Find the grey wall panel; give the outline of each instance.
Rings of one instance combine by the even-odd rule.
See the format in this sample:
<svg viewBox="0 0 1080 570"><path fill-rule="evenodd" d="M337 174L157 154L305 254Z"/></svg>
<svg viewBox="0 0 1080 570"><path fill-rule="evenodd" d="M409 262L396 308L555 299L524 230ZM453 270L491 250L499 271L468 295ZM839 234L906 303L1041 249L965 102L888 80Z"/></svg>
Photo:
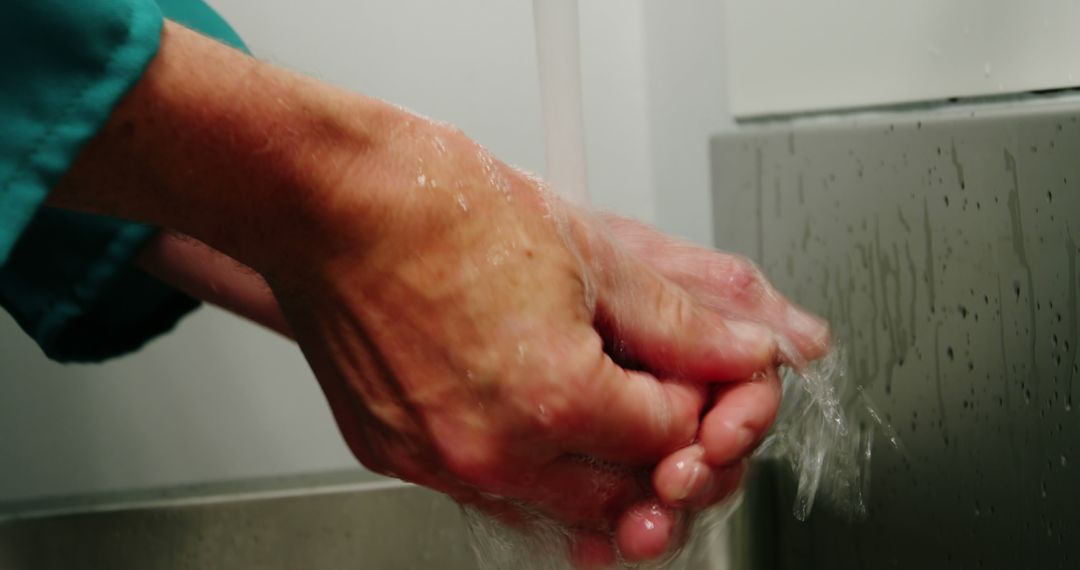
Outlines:
<svg viewBox="0 0 1080 570"><path fill-rule="evenodd" d="M1080 260L1080 107L1058 106L975 115L850 120L767 127L713 139L716 245L754 257L783 292L830 319L836 340L849 351L851 377L868 391L898 432L907 450L903 455L878 440L873 460L869 519L852 523L827 508L817 508L805 524L792 519L793 483L781 468L756 490L771 489L770 513L755 513L758 531L768 535L776 567L787 568L1061 568L1080 567L1080 410L1074 410L1080 338L1077 265Z"/></svg>

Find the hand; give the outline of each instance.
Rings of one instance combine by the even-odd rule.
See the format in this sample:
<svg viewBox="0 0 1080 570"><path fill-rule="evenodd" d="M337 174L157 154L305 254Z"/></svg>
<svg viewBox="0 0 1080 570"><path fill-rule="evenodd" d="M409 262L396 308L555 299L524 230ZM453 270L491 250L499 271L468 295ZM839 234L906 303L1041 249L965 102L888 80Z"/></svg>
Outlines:
<svg viewBox="0 0 1080 570"><path fill-rule="evenodd" d="M565 206L530 179L500 164L460 134L390 106L264 65L169 22L157 58L50 195L52 205L145 221L190 234L250 266L265 277L324 390L347 443L364 464L494 508L522 503L576 527L609 530L625 508L652 493L638 482L637 472L694 441L708 382L746 378L773 365L778 355L773 334L764 327L713 310L615 245L601 223Z"/></svg>
<svg viewBox="0 0 1080 570"><path fill-rule="evenodd" d="M592 461L644 467L694 440L707 382L746 377L773 364L777 349L768 330L707 311L687 294L614 245L600 223L571 209L529 178L504 166L455 130L403 115L392 118L401 128L375 146L388 154L367 155L353 167L364 176L342 175L339 199L311 227L309 254L303 260L283 259L260 269L274 291L289 324L324 389L341 430L355 455L370 469L439 489L469 503L491 496L526 504L567 524L606 529L625 506L645 496L634 472L598 469ZM372 196L387 209L373 217L366 200L354 210L349 196ZM375 218L380 223L356 224L354 220Z"/></svg>
<svg viewBox="0 0 1080 570"><path fill-rule="evenodd" d="M770 424L779 402L779 386L773 369L761 381L732 383L717 387L714 404L697 443L670 455L652 472L655 488L665 507L645 503L622 517L622 550L629 558L646 559L669 548L668 539L677 521L683 517L669 508L695 510L726 498L738 485L746 463L741 460L750 454ZM737 314L748 320L762 322L799 349L800 358L808 362L822 355L829 339L824 324L790 305L765 281L750 262L740 257L697 247L669 237L644 224L608 215L605 220L612 233L611 239L665 277L689 290L702 302L723 313ZM261 276L240 263L192 239L164 232L143 251L138 262L153 274L199 298L213 302L282 333L288 334L281 311ZM607 561L615 555L604 534L582 536L581 555ZM648 518L653 524L654 532L643 532L641 523ZM752 435L740 436L736 426L749 426ZM704 440L713 456L706 461ZM488 509L500 508L489 502Z"/></svg>
<svg viewBox="0 0 1080 570"><path fill-rule="evenodd" d="M676 521L684 517L675 512L675 508L695 510L723 500L737 488L745 471L746 460L767 432L775 417L780 401L779 377L774 367L760 372L754 379L717 386L710 411L705 414L696 443L668 456L653 471L653 483L661 504L643 503L619 525L623 554L640 559L652 558L670 547L667 540L675 531ZM605 219L619 244L663 276L688 291L701 303L719 314L765 325L778 336L784 362L798 368L825 355L829 344L828 326L823 321L790 303L772 287L753 263L742 257L702 248L668 236L640 222L608 215ZM641 521L648 519L654 531L646 532Z"/></svg>
<svg viewBox="0 0 1080 570"><path fill-rule="evenodd" d="M770 425L778 404L779 389L775 370L770 370L761 381L730 383L715 387L716 395L707 426L701 430L698 443L670 455L652 472L655 489L665 506L654 505L648 500L621 517L621 550L630 559L649 559L668 549L674 527L685 517L674 509L695 510L726 498L738 485L746 466L744 461ZM822 355L828 343L827 328L818 320L792 307L765 281L750 262L740 257L705 249L670 238L645 224L608 215L604 220L612 232L611 238L663 276L693 292L699 302L707 304L719 311L741 315L747 320L766 323L779 335L799 347L802 360L810 361ZM138 260L145 269L185 291L288 335L280 309L261 276L238 262L190 238L164 232L145 249ZM604 534L585 534L581 536L578 550L583 562L610 561L614 556L613 546ZM499 510L504 519L516 514L495 502L486 502L488 510ZM739 437L733 426L747 425L753 435ZM706 462L702 440L707 440L714 456ZM642 524L646 519L653 523L653 532L644 532Z"/></svg>

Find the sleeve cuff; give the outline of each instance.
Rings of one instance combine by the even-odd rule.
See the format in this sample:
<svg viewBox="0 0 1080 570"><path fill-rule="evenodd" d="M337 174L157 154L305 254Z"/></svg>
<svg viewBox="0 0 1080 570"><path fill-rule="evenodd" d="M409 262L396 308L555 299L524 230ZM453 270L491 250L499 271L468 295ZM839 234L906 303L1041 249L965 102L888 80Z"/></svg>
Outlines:
<svg viewBox="0 0 1080 570"><path fill-rule="evenodd" d="M114 107L138 80L158 49L163 21L160 9L150 0L106 3L100 12L86 16L101 29L88 31L86 23L60 14L94 9L83 7L44 7L32 2L15 9L11 26L25 25L34 36L29 45L6 46L20 38L5 39L0 46L16 50L1 60L40 55L40 61L13 63L7 77L0 81L0 87L20 90L0 97L0 115L8 124L4 126L5 141L0 146L0 266L6 261L20 234L30 222L50 190L68 169L82 147L107 121ZM47 13L50 9L59 12L54 18Z"/></svg>
<svg viewBox="0 0 1080 570"><path fill-rule="evenodd" d="M132 265L130 261L157 229L112 219L45 208L39 211L16 246L7 264L0 269L0 302L51 359L63 362L97 362L139 349L153 338L172 329L181 318L200 305L197 301L155 279Z"/></svg>

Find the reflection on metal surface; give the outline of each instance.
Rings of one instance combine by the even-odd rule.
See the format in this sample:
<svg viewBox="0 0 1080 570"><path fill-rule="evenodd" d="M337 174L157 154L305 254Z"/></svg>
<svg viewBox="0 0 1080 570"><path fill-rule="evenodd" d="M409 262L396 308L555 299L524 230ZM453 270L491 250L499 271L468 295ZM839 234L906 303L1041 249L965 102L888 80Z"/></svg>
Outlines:
<svg viewBox="0 0 1080 570"><path fill-rule="evenodd" d="M43 570L81 568L119 570L160 570L210 568L275 570L280 569L404 569L437 568L472 570L475 564L458 506L441 494L407 485L363 483L351 486L270 491L230 498L226 495L213 500L192 497L137 506L15 519L0 523L0 568L7 570Z"/></svg>
<svg viewBox="0 0 1080 570"><path fill-rule="evenodd" d="M188 487L48 500L0 505L0 570L67 570L74 568L121 570L169 570L215 568L234 570L325 570L371 569L386 570L476 570L479 566L461 508L444 495L357 469L344 472L195 485ZM703 523L695 540L686 549L679 568L727 570L727 527ZM527 551L510 552L505 569L525 567ZM566 548L561 544L550 544L550 548Z"/></svg>
<svg viewBox="0 0 1080 570"><path fill-rule="evenodd" d="M759 475L751 489L754 526L747 531L769 539L756 558L778 568L961 568L1074 567L1080 558L1071 540L1080 529L1074 458L1080 450L1080 411L1073 411L1074 382L1080 381L1077 241L1080 236L1080 107L1061 107L974 116L913 118L898 123L876 118L804 125L792 131L776 126L713 139L717 246L754 256L783 292L828 317L838 340L849 348L852 378L873 398L906 445L904 458L883 441L875 444L868 520L852 523L826 509L816 510L806 524L792 520L793 481L781 469Z"/></svg>

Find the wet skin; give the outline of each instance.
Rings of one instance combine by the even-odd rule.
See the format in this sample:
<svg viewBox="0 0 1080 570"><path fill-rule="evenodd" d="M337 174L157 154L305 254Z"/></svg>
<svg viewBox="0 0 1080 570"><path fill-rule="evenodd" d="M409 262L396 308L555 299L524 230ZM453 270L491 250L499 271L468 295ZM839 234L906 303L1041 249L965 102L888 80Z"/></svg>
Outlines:
<svg viewBox="0 0 1080 570"><path fill-rule="evenodd" d="M152 222L208 244L165 236L147 248L140 263L162 278L294 337L311 365L347 444L359 461L372 470L443 491L511 522L524 520L520 505L566 524L580 537L574 550L583 566L614 558L616 549L627 559L653 559L674 544L682 515L721 500L736 487L746 458L772 422L779 398L776 365L816 359L827 347L827 327L785 301L747 260L681 243L635 222L585 212L565 204L535 178L505 165L454 128L265 64L169 23L157 59L50 196L50 205Z"/></svg>

